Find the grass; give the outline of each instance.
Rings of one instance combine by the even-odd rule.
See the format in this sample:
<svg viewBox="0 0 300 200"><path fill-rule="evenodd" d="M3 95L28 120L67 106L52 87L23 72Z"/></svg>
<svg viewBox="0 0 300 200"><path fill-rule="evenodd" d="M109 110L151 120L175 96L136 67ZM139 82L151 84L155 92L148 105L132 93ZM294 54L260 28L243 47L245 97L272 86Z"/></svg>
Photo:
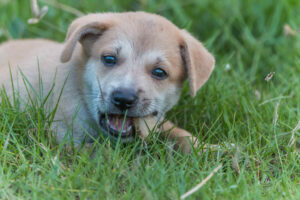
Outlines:
<svg viewBox="0 0 300 200"><path fill-rule="evenodd" d="M299 1L257 1L245 0L211 1L207 0L197 1L190 0L180 1L144 0L136 1L126 0L110 1L106 0L100 1L94 0L80 1L63 0L59 2L85 13L92 12L142 10L158 13L165 16L179 26L187 29L204 42L210 51L214 53L217 61L215 70L211 78L194 99L189 96L186 83L179 104L168 114L168 118L194 134L204 143L216 143L222 146L227 143L236 143L240 148L239 155L234 163L235 149L224 155L212 152L206 152L199 156L196 149L191 155L186 156L171 150L168 144L153 136L147 146L139 141L127 146L112 146L109 141L96 145L89 150L65 150L62 144L56 144L53 139L49 139L49 113L39 101L30 102L24 109L6 99L4 90L1 91L0 118L0 199L176 199L199 183L220 164L224 166L205 185L192 195L188 199L300 199L300 175L299 130L294 131L297 143L289 145L293 130L300 119L300 30ZM77 15L60 9L56 1L50 1L49 12L37 25L27 25L27 21L31 16L29 1L14 1L0 0L0 41L16 38L36 38L40 37L63 41L68 25ZM284 36L283 25L288 24L299 33L294 36ZM273 78L268 82L263 79L271 72L275 72ZM89 151L95 149L94 159L90 159ZM278 105L277 120L274 124L276 105ZM42 0L40 4L45 5L47 1Z"/></svg>

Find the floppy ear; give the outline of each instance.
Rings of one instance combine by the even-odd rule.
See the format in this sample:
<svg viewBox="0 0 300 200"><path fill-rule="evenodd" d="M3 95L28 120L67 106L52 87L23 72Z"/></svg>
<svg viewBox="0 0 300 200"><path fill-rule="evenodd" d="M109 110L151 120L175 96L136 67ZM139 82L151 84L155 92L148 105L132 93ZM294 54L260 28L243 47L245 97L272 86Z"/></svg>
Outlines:
<svg viewBox="0 0 300 200"><path fill-rule="evenodd" d="M104 31L108 29L109 25L108 23L101 22L97 21L91 22L85 22L88 20L80 19L79 17L79 19L72 23L68 31L66 39L65 45L61 54L61 62L66 63L64 62L68 62L71 58L74 50L78 41L79 42L81 43L85 52L90 50L91 46L99 37Z"/></svg>
<svg viewBox="0 0 300 200"><path fill-rule="evenodd" d="M195 96L197 92L201 87L208 79L210 75L214 68L214 66L215 60L213 55L209 53L205 47L196 39L186 31L182 30L182 34L184 41L180 48L181 54L183 61L188 73L190 92L191 96Z"/></svg>

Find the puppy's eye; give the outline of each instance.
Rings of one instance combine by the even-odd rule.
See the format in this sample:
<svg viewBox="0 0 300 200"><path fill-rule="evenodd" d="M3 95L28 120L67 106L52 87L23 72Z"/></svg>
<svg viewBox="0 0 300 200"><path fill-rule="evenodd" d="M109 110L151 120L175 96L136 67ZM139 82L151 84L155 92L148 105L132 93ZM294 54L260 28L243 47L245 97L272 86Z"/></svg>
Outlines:
<svg viewBox="0 0 300 200"><path fill-rule="evenodd" d="M156 79L161 80L165 79L169 76L167 74L163 69L159 68L155 68L152 72L152 76Z"/></svg>
<svg viewBox="0 0 300 200"><path fill-rule="evenodd" d="M102 56L101 59L104 65L107 66L113 66L117 64L117 58L115 56L111 56L110 55L106 56Z"/></svg>

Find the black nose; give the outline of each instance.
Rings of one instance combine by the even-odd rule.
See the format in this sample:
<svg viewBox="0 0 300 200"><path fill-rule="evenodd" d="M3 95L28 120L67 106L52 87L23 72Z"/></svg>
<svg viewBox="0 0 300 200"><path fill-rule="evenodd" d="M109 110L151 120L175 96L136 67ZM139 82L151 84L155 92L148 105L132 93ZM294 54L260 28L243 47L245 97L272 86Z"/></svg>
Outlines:
<svg viewBox="0 0 300 200"><path fill-rule="evenodd" d="M136 102L137 98L136 94L133 90L127 89L118 89L120 90L116 90L112 93L111 102L117 107L121 110L125 110L130 108L134 106Z"/></svg>

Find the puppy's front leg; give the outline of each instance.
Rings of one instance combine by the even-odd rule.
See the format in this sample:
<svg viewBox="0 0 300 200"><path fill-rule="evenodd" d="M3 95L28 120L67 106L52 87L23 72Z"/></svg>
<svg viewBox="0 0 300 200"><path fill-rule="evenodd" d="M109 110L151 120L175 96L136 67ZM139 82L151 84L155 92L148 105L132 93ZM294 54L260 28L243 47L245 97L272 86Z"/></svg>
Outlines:
<svg viewBox="0 0 300 200"><path fill-rule="evenodd" d="M161 125L161 134L162 136L167 138L167 139L175 142L175 148L180 150L184 153L190 153L192 149L192 146L196 147L200 144L199 143L196 137L192 136L192 134L185 130L177 127L171 122L169 120Z"/></svg>
<svg viewBox="0 0 300 200"><path fill-rule="evenodd" d="M198 148L200 144L199 145L199 140L186 130L176 127L172 122L168 121L161 125L161 134L162 136L167 138L168 140L175 141L175 148L180 150L184 153L190 153L193 147ZM198 153L200 154L208 150L212 151L223 152L227 152L235 148L236 148L238 153L239 149L238 148L234 143L224 144L225 149L220 146L221 145L213 144L204 144L202 147L204 148Z"/></svg>
<svg viewBox="0 0 300 200"><path fill-rule="evenodd" d="M141 139L145 139L149 134L149 130L159 131L162 137L172 141L175 142L175 148L180 150L185 153L190 153L192 149L192 144L195 148L196 147L198 146L198 142L196 138L190 133L183 129L177 128L172 122L168 121L162 123L158 122L156 118L152 117L148 117L144 118L140 118L136 119L135 123L139 129L139 134L138 134Z"/></svg>
<svg viewBox="0 0 300 200"><path fill-rule="evenodd" d="M141 139L145 139L149 134L149 130L160 132L161 137L166 138L171 141L175 142L175 149L177 149L183 152L184 153L190 153L193 147L195 148L199 147L199 142L196 137L195 138L192 134L185 130L180 128L176 127L172 122L168 121L161 123L157 122L157 119L153 117L145 117L147 118L142 118L136 119L136 125L139 129L139 133L138 134ZM203 152L207 150L217 151L221 149L219 145L208 144L204 144L201 152Z"/></svg>

